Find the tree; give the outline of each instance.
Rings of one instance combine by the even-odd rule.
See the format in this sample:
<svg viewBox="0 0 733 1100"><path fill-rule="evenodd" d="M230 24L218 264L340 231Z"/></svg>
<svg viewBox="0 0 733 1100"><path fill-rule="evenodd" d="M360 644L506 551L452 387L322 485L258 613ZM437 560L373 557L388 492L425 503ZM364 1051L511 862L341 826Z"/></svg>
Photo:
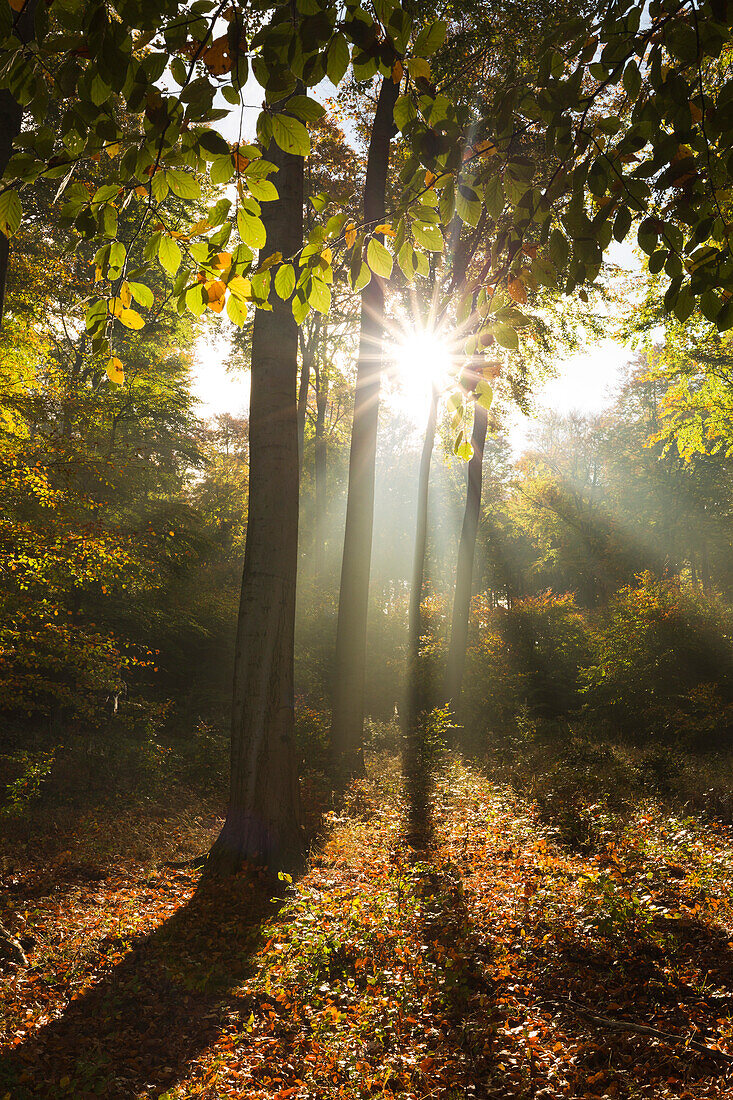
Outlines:
<svg viewBox="0 0 733 1100"><path fill-rule="evenodd" d="M363 770L362 741L363 731L367 617L374 502L374 479L380 384L384 335L384 287L381 275L375 274L362 292L360 339L349 467L349 481L340 592L334 676L333 707L331 740L337 772L344 778ZM399 90L399 80L390 75L382 79L370 140L364 191L364 223L372 232L384 221L390 141L393 135L393 113ZM384 250L383 235L377 232L371 239Z"/></svg>
<svg viewBox="0 0 733 1100"><path fill-rule="evenodd" d="M294 634L298 532L298 438L296 392L298 356L298 331L289 302L275 300L271 310L256 310L252 349L252 381L250 403L250 467L247 535L235 659L230 800L225 824L208 858L213 871L238 869L244 863L291 869L299 865L302 854L294 733L293 643ZM278 169L279 199L268 206L264 221L270 246L285 256L294 255L302 245L303 157L286 154L273 144L267 154Z"/></svg>
<svg viewBox="0 0 733 1100"><path fill-rule="evenodd" d="M20 132L22 121L22 107L11 90L3 88L0 92L0 179L5 172L11 157L14 143ZM36 0L25 0L21 3L15 2L4 8L0 22L0 34L9 31L25 46L33 40ZM2 323L9 259L9 237L17 228L17 198L11 194L0 207L0 327Z"/></svg>

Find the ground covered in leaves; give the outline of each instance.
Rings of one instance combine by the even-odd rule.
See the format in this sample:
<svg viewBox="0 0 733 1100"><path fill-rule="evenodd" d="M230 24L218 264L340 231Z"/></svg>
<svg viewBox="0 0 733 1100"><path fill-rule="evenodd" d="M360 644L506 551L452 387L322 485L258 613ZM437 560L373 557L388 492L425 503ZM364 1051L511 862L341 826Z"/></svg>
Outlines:
<svg viewBox="0 0 733 1100"><path fill-rule="evenodd" d="M733 861L730 829L673 816L656 804L639 805L622 817L588 806L592 827L580 851L534 805L459 761L448 761L438 778L434 797L435 844L418 855L405 844L397 766L382 758L329 821L326 837L312 855L308 873L277 899L263 883L242 876L224 886L199 888L198 872L130 862L73 875L61 865L16 870L5 883L0 918L28 947L30 968L5 973L0 983L3 1026L0 1098L60 1097L273 1098L518 1098L733 1097ZM217 826L201 822L201 841Z"/></svg>

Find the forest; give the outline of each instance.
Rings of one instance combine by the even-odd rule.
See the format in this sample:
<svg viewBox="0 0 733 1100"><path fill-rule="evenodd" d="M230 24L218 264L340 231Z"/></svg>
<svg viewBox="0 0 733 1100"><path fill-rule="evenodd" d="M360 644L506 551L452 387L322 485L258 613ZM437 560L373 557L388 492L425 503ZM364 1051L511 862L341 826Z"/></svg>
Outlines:
<svg viewBox="0 0 733 1100"><path fill-rule="evenodd" d="M459 1100L719 1100L733 1087L733 0L0 0L0 1098Z"/></svg>

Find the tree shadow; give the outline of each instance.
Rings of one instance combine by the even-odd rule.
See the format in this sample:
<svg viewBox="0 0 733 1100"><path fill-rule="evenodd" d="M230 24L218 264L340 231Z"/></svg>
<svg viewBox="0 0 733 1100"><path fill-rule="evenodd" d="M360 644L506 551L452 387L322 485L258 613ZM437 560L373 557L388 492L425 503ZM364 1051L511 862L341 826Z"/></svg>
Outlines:
<svg viewBox="0 0 733 1100"><path fill-rule="evenodd" d="M282 904L266 880L240 875L226 881L202 881L192 898L151 934L140 939L118 965L87 992L70 1001L63 1015L38 1030L0 1059L0 1095L7 1090L14 1100L41 1097L104 1095L112 1100L128 1100L149 1089L159 1095L185 1076L187 1067L216 1040L226 1022L248 1017L253 1007L234 991L253 969L253 958L261 943L264 926ZM101 942L100 947L124 949L127 943Z"/></svg>

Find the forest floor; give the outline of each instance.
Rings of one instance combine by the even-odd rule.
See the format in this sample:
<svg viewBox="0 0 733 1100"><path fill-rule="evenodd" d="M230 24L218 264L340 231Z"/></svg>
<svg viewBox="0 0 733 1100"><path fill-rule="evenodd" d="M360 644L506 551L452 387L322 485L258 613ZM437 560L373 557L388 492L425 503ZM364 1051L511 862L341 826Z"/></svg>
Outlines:
<svg viewBox="0 0 733 1100"><path fill-rule="evenodd" d="M725 827L673 815L657 803L638 804L622 817L590 805L598 819L588 842L569 848L556 827L543 823L536 805L455 758L445 761L434 794L435 844L419 857L405 845L397 763L381 757L327 822L304 876L275 899L263 883L241 876L223 886L199 888L199 872L162 867L172 850L148 859L118 859L95 871L57 856L7 872L0 919L28 944L30 966L0 978L4 1054L0 1067L0 1100L48 1097L287 1100L383 1097L448 1098L716 1098L733 1097L733 834ZM166 825L181 854L206 847L219 823L211 816L179 823L173 811Z"/></svg>

